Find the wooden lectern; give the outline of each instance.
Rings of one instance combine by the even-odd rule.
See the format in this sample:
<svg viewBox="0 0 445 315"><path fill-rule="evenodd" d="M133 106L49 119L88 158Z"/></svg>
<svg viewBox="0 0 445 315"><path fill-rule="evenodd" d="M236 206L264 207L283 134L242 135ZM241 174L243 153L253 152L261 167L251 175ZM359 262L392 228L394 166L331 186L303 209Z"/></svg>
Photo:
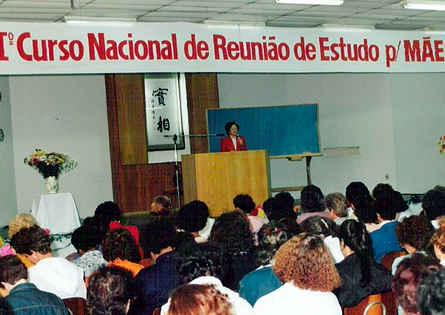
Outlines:
<svg viewBox="0 0 445 315"><path fill-rule="evenodd" d="M185 203L195 200L199 200L203 201L208 205L211 217L218 217L223 213L234 209L233 202L233 198L239 194L249 194L257 204L264 202L270 195L270 185L269 162L267 151L263 150L251 151L197 154L185 155L182 156L182 166L184 190L184 199Z"/></svg>

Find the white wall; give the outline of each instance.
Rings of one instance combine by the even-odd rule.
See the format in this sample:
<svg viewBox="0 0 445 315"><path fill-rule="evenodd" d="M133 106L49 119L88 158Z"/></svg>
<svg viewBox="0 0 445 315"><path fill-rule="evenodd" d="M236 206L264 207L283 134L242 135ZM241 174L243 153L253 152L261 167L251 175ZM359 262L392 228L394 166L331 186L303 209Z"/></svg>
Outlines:
<svg viewBox="0 0 445 315"><path fill-rule="evenodd" d="M328 158L322 157L313 158L311 170L313 183L319 186L326 194L335 191L344 192L347 185L352 181L363 181L371 190L378 182L387 182L403 193L422 193L436 185L445 183L445 159L438 154L437 140L439 136L445 134L445 105L445 74L406 74L402 75L384 74L308 74L292 75L220 74L218 77L221 108L312 103L319 103L319 115L321 148L356 146L360 146L361 156ZM305 168L304 162L289 162L285 160L271 160L272 187L306 185ZM385 180L385 174L389 174L389 180Z"/></svg>
<svg viewBox="0 0 445 315"><path fill-rule="evenodd" d="M422 74L410 75L400 74L391 76L391 101L393 109L395 137L396 170L398 187L402 192L425 192L437 184L445 185L445 156L440 156L438 144L439 136L445 135L445 74Z"/></svg>
<svg viewBox="0 0 445 315"><path fill-rule="evenodd" d="M2 96L2 100L0 103L0 129L3 129L5 137L3 142L0 142L0 227L6 226L17 213L16 186L14 171L13 144L11 118L11 111L9 85L9 81L8 77L0 77L0 89Z"/></svg>
<svg viewBox="0 0 445 315"><path fill-rule="evenodd" d="M26 212L31 210L33 195L46 193L43 177L33 169L23 163L23 159L33 153L36 148L48 151L52 151L65 153L77 160L78 166L73 171L60 175L59 180L60 187L59 192L71 192L76 202L81 219L92 215L97 205L106 200L113 200L112 189L105 84L104 77L100 75L72 75L68 76L32 76L10 77L10 82L12 125L14 144L14 167L15 171L18 212Z"/></svg>

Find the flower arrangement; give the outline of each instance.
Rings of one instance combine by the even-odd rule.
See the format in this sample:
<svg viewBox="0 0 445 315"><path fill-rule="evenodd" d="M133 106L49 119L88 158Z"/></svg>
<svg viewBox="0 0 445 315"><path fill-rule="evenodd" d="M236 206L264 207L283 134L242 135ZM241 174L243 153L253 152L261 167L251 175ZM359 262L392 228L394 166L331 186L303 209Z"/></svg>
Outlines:
<svg viewBox="0 0 445 315"><path fill-rule="evenodd" d="M49 153L37 148L35 153L24 159L24 163L35 169L45 178L52 176L57 178L61 173L65 173L73 169L77 166L77 162L69 157L68 155L61 153L51 152Z"/></svg>
<svg viewBox="0 0 445 315"><path fill-rule="evenodd" d="M445 149L445 134L444 136L440 136L439 139L438 143L439 149L439 153L442 155L444 155Z"/></svg>

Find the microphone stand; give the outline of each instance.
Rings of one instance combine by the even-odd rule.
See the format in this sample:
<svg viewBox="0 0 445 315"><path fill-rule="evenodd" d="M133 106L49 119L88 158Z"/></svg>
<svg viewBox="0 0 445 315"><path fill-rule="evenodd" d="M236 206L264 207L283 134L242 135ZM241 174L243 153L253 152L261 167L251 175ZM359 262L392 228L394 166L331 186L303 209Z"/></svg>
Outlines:
<svg viewBox="0 0 445 315"><path fill-rule="evenodd" d="M175 135L164 135L164 137L173 139L174 146L175 166L174 165L175 170L176 190L178 201L178 209L180 209L181 205L180 195L179 176L178 154L177 146L178 134L173 134ZM182 137L197 138L209 137L224 136L224 134L197 134L191 135L193 134L186 135L182 134Z"/></svg>

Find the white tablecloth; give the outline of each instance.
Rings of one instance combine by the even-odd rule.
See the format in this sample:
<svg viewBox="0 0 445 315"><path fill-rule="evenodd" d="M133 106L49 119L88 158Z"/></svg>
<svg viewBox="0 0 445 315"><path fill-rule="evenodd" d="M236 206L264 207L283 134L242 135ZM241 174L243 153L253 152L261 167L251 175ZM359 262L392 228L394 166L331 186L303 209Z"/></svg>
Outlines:
<svg viewBox="0 0 445 315"><path fill-rule="evenodd" d="M36 219L39 226L50 230L50 234L64 234L73 232L76 228L80 226L80 222L77 208L73 197L71 193L58 193L56 194L52 194L36 195L34 198L31 213ZM59 241L53 241L51 245L54 256L64 257L77 250L71 245L70 238Z"/></svg>

